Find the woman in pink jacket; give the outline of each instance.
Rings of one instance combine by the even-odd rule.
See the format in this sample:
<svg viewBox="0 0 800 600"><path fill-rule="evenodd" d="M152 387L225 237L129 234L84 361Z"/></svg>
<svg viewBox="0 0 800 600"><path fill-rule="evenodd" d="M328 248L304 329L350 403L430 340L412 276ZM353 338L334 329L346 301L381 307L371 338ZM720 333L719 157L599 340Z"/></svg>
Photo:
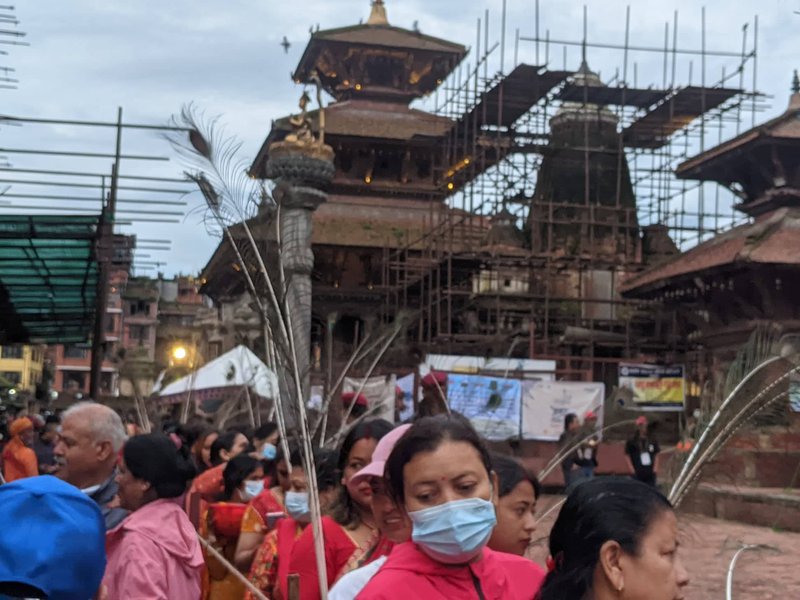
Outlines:
<svg viewBox="0 0 800 600"><path fill-rule="evenodd" d="M519 556L493 551L486 546L496 524L495 507L499 493L497 475L492 471L489 453L467 420L457 415L440 415L420 419L396 443L386 463L385 476L398 505L404 509L412 523L412 541L395 546L386 562L356 598L360 600L406 600L411 597L429 600L533 600L544 578L544 569Z"/></svg>
<svg viewBox="0 0 800 600"><path fill-rule="evenodd" d="M103 581L101 597L111 600L199 600L201 593L201 578L203 559L196 533L179 502L179 498L185 491L187 483L194 474L194 467L180 455L173 441L163 434L148 434L131 438L124 447L117 478L121 506L132 512L121 524L107 533L106 546L108 563Z"/></svg>

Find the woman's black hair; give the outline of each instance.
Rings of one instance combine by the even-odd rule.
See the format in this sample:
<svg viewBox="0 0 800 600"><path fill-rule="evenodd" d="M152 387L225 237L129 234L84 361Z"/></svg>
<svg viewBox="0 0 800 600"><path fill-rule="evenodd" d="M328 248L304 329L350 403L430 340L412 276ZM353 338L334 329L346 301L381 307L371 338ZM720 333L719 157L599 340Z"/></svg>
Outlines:
<svg viewBox="0 0 800 600"><path fill-rule="evenodd" d="M173 440L165 434L155 433L135 436L127 441L123 449L123 458L127 469L136 478L149 482L159 498L176 498L185 492L187 484L194 476L196 471L191 462L182 456Z"/></svg>
<svg viewBox="0 0 800 600"><path fill-rule="evenodd" d="M564 418L564 431L568 431L569 427L574 421L578 420L578 415L574 413L568 413Z"/></svg>
<svg viewBox="0 0 800 600"><path fill-rule="evenodd" d="M551 600L580 599L588 597L592 590L593 580L601 548L608 541L616 541L627 554L635 555L639 552L642 539L654 519L673 508L668 500L655 488L630 478L612 477L590 479L575 487L567 499L550 533L549 547L554 567L548 574L536 600Z"/></svg>
<svg viewBox="0 0 800 600"><path fill-rule="evenodd" d="M224 450L229 453L235 444L236 438L240 435L240 431L227 431L229 432L221 433L213 443L210 450L210 458L212 465L216 466L224 462L221 457L221 451Z"/></svg>
<svg viewBox="0 0 800 600"><path fill-rule="evenodd" d="M338 453L337 462L337 468L340 473L344 472L350 453L357 442L366 439L380 440L386 434L393 429L394 425L383 419L375 419L358 422L348 433L344 439ZM338 500L332 510L332 517L336 522L345 527L353 527L358 525L360 521L359 512L355 503L350 496L345 487L343 487Z"/></svg>
<svg viewBox="0 0 800 600"><path fill-rule="evenodd" d="M320 449L316 451L314 456L315 462L318 491L323 492L339 486L341 478L341 473L338 468L338 454L335 450L325 449Z"/></svg>
<svg viewBox="0 0 800 600"><path fill-rule="evenodd" d="M278 425L273 422L266 422L256 429L253 434L253 439L265 440L278 430Z"/></svg>
<svg viewBox="0 0 800 600"><path fill-rule="evenodd" d="M478 453L488 475L492 470L492 462L487 448L468 420L460 414L452 413L423 418L416 421L396 443L385 465L385 474L392 494L400 506L404 503L404 478L403 471L406 464L412 460L414 456L422 452L431 452L436 450L443 441L465 442L473 446Z"/></svg>
<svg viewBox="0 0 800 600"><path fill-rule="evenodd" d="M260 467L262 466L259 460L246 454L240 454L232 459L227 463L223 472L224 490L222 500L226 501L230 500L235 490L239 488L246 479L249 476Z"/></svg>
<svg viewBox="0 0 800 600"><path fill-rule="evenodd" d="M492 467L498 478L499 484L498 497L503 497L511 493L521 481L528 481L533 487L534 497L538 499L541 494L541 484L537 478L517 460L510 456L492 452L490 456Z"/></svg>

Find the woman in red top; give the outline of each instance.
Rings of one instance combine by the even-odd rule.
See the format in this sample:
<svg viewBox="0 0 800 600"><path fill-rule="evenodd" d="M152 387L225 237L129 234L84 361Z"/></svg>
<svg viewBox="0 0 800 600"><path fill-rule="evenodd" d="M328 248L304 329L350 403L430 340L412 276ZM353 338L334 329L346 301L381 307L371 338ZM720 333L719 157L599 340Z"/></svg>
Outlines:
<svg viewBox="0 0 800 600"><path fill-rule="evenodd" d="M287 516L279 520L271 531L266 535L253 560L248 578L267 597L276 600L280 597L279 587L287 588L291 552L295 542L310 523L310 510L306 475L304 469L293 466L301 464L302 459L299 452L292 451L291 461L293 465L290 489L286 492L286 506ZM336 466L337 454L334 450L318 450L314 456L318 489L321 508L324 513L334 503L339 491L339 484ZM249 591L244 596L244 600L255 600Z"/></svg>
<svg viewBox="0 0 800 600"><path fill-rule="evenodd" d="M412 522L412 541L395 546L384 565L356 598L363 600L388 600L414 598L450 600L454 598L481 600L533 600L544 578L544 570L523 557L492 551L486 546L496 523L495 508L498 492L497 475L492 471L489 454L477 434L466 419L457 415L439 415L418 420L396 444L386 464L385 475L397 503L404 508Z"/></svg>
<svg viewBox="0 0 800 600"><path fill-rule="evenodd" d="M327 584L329 588L343 575L362 566L378 556L375 551L380 538L371 510L372 489L368 480L363 480L354 485L349 485L351 477L369 464L378 441L392 429L393 425L382 419L361 422L353 427L345 438L339 452L338 467L342 475L341 483L344 487L331 516L322 517ZM292 549L289 573L300 575L300 600L318 600L320 596L318 573L314 548L313 528L308 527L303 533ZM286 598L286 590L282 588L283 597Z"/></svg>

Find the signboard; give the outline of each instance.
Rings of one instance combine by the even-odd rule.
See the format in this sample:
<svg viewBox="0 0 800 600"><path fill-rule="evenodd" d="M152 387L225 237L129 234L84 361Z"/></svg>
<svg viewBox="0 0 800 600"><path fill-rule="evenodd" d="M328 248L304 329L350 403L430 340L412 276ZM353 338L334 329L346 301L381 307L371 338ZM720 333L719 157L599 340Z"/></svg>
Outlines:
<svg viewBox="0 0 800 600"><path fill-rule="evenodd" d="M593 411L598 417L597 429L603 428L603 410L605 391L603 383L581 382L523 381L522 386L522 411L521 434L523 439L550 441L557 441L564 429L564 418L572 412L582 420L587 411Z"/></svg>
<svg viewBox="0 0 800 600"><path fill-rule="evenodd" d="M619 365L619 388L627 388L632 392L634 404L644 410L659 410L663 411L684 410L685 390L684 365L667 366L642 364L623 364Z"/></svg>
<svg viewBox="0 0 800 600"><path fill-rule="evenodd" d="M521 384L519 380L470 375L451 374L448 377L447 396L451 410L462 414L470 420L477 432L489 440L500 441L518 437L520 430L521 402Z"/></svg>

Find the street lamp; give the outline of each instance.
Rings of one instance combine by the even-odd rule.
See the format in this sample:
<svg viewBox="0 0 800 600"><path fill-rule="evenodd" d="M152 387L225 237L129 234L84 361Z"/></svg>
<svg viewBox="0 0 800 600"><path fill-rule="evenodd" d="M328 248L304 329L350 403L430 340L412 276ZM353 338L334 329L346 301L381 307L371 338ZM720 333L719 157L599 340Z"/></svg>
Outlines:
<svg viewBox="0 0 800 600"><path fill-rule="evenodd" d="M185 360L188 354L186 347L180 345L173 348L172 352L172 356L175 360L180 361Z"/></svg>

